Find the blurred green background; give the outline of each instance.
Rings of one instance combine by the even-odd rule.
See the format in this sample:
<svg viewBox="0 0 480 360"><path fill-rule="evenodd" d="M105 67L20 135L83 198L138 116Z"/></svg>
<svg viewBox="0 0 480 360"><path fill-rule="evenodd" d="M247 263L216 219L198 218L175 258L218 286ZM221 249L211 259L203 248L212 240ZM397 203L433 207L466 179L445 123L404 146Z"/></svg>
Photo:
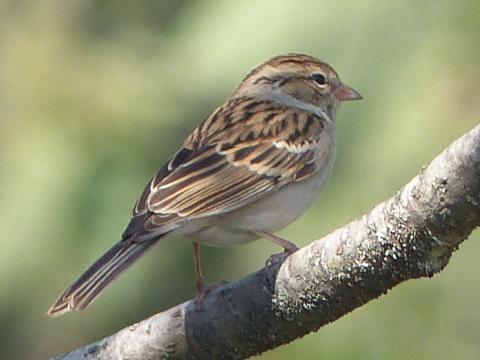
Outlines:
<svg viewBox="0 0 480 360"><path fill-rule="evenodd" d="M44 315L51 303L86 267L119 238L134 202L147 181L197 124L230 95L234 87L252 67L274 55L287 52L305 52L330 62L348 83L363 94L365 101L345 104L338 115L338 158L331 180L312 210L280 234L302 246L363 214L395 192L452 141L477 124L480 114L479 88L480 76L480 3L476 1L287 1L201 1L157 0L123 1L0 0L0 354L3 359L43 359L98 339L128 325L194 296L191 244L175 239L165 241L111 286L87 311L52 319ZM480 270L480 234L477 230L452 258L448 267L431 280L410 281L314 334L258 357L265 359L476 359L480 358L480 287L477 277ZM208 282L238 279L262 267L267 256L280 250L265 240L243 246L220 249L204 249L203 261Z"/></svg>

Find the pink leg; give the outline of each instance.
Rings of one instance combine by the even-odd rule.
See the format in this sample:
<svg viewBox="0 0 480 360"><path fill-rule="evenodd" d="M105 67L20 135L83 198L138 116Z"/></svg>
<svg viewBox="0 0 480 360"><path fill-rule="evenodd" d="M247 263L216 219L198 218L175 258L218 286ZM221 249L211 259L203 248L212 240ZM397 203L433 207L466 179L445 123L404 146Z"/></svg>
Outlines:
<svg viewBox="0 0 480 360"><path fill-rule="evenodd" d="M267 265L282 261L288 256L300 249L296 245L288 241L273 234L263 231L255 231L256 234L264 238L269 240L278 245L284 248L284 253L271 255L266 263Z"/></svg>
<svg viewBox="0 0 480 360"><path fill-rule="evenodd" d="M196 289L197 299L203 299L203 298L206 294L207 286L204 279L201 268L200 249L199 245L197 242L193 242L194 261L195 273L195 285Z"/></svg>
<svg viewBox="0 0 480 360"><path fill-rule="evenodd" d="M295 244L288 241L273 234L267 232L261 231L256 231L255 233L260 236L271 241L276 244L284 248L285 252L291 254L295 252L299 249Z"/></svg>
<svg viewBox="0 0 480 360"><path fill-rule="evenodd" d="M220 286L229 283L226 281L222 281L217 284L207 285L204 279L201 268L200 250L200 246L197 242L193 242L194 261L195 273L195 283L197 299L196 300L196 309L201 311L202 307L202 302L206 295L214 289Z"/></svg>

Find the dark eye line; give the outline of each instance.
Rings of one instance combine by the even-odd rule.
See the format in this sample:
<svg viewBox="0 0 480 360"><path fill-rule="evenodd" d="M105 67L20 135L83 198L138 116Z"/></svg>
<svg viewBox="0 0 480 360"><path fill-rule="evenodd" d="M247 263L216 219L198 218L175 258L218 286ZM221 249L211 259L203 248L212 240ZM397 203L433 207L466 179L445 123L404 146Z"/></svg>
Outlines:
<svg viewBox="0 0 480 360"><path fill-rule="evenodd" d="M312 80L313 80L320 85L325 85L327 83L327 79L326 79L325 75L318 73L311 75Z"/></svg>

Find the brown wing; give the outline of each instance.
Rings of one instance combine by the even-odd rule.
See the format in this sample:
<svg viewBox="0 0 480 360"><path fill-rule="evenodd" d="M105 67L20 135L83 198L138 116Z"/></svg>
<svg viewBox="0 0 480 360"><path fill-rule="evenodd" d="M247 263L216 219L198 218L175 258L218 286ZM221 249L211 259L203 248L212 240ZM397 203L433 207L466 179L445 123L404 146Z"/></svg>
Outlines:
<svg viewBox="0 0 480 360"><path fill-rule="evenodd" d="M224 213L254 201L288 183L305 179L315 172L315 148L320 140L323 127L323 120L313 113L286 107L267 101L257 101L250 98L235 98L216 111L200 125L184 143L184 145L175 155L152 179L135 206L134 217L124 235L129 235L143 228L138 235L143 235L160 229L171 230L184 220Z"/></svg>

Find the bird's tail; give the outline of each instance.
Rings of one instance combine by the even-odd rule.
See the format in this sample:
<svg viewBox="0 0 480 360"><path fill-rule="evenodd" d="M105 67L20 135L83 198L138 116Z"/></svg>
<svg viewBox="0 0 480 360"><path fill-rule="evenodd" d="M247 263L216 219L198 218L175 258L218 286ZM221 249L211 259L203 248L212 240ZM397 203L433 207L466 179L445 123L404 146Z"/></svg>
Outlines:
<svg viewBox="0 0 480 360"><path fill-rule="evenodd" d="M111 248L82 274L58 299L46 313L52 317L57 317L71 310L81 310L86 308L99 294L107 285L148 251L159 239L158 238L136 242L126 239L117 243Z"/></svg>

